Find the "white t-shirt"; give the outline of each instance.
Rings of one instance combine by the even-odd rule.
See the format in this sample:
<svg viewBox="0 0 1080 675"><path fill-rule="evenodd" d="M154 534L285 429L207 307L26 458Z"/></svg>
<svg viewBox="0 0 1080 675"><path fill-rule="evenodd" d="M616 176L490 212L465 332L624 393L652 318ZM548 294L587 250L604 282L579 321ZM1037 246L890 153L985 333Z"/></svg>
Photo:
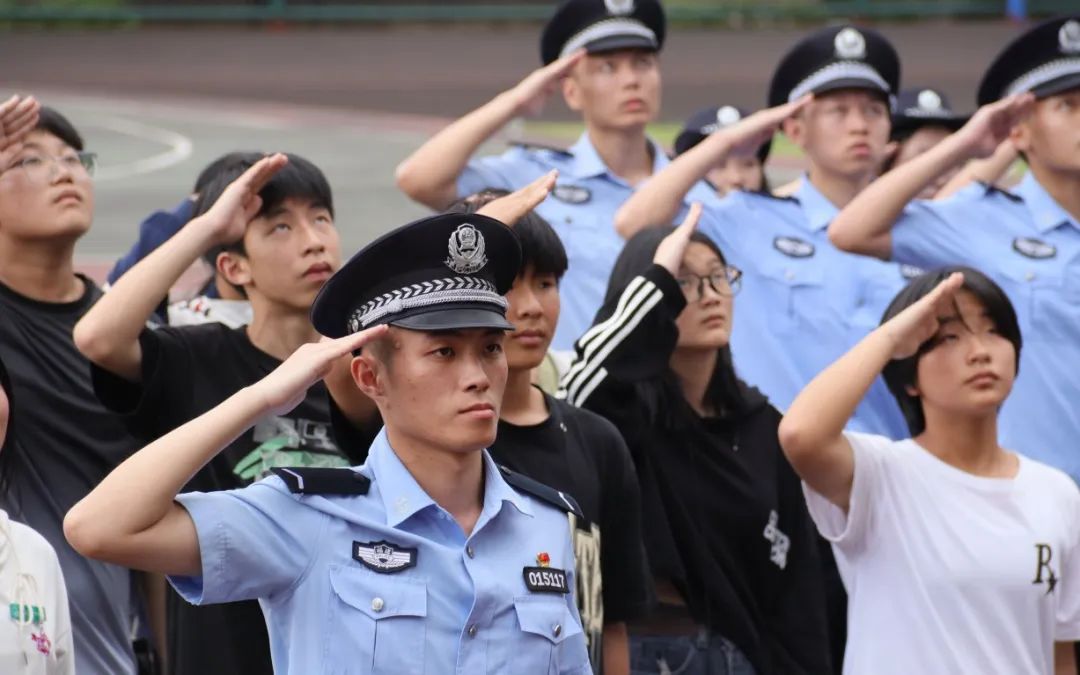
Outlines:
<svg viewBox="0 0 1080 675"><path fill-rule="evenodd" d="M68 599L60 566L55 551L43 537L31 528L10 520L4 511L0 509L0 673L7 675L73 675L75 669Z"/></svg>
<svg viewBox="0 0 1080 675"><path fill-rule="evenodd" d="M822 535L832 542L837 564L849 596L847 648L843 671L847 675L959 675L1053 675L1053 642L1080 640L1080 490L1064 473L1020 455L1018 475L1010 479L979 478L944 463L910 439L896 442L874 435L846 433L855 455L854 480L847 514L804 484L809 510Z"/></svg>

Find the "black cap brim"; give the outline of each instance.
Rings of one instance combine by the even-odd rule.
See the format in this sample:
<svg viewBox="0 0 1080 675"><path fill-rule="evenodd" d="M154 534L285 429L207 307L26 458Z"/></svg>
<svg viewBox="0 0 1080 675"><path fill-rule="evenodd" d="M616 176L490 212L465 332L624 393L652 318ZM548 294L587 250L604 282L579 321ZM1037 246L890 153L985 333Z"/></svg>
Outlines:
<svg viewBox="0 0 1080 675"><path fill-rule="evenodd" d="M1032 89L1032 93L1039 99L1080 88L1080 73L1072 73L1038 86Z"/></svg>
<svg viewBox="0 0 1080 675"><path fill-rule="evenodd" d="M588 54L596 54L628 49L642 49L650 51L658 51L658 46L656 41L645 36L632 34L621 34L609 36L589 42L584 46Z"/></svg>
<svg viewBox="0 0 1080 675"><path fill-rule="evenodd" d="M434 331L468 329L484 329L513 330L514 326L497 310L483 307L460 307L430 311L394 319L389 323L393 326L420 331Z"/></svg>

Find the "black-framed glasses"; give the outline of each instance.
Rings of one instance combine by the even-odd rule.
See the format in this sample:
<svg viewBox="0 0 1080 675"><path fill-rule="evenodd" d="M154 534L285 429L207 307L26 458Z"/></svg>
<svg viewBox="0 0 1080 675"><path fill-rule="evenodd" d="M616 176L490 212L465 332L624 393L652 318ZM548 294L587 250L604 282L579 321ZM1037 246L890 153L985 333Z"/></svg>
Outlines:
<svg viewBox="0 0 1080 675"><path fill-rule="evenodd" d="M679 275L676 279L688 302L696 302L703 297L705 283L707 282L712 290L716 293L723 296L732 296L738 293L741 287L742 271L730 264L716 269L707 275L699 275L687 272Z"/></svg>
<svg viewBox="0 0 1080 675"><path fill-rule="evenodd" d="M92 152L77 152L71 151L60 156L44 155L29 155L12 164L9 170L21 169L31 181L41 181L51 178L53 170L62 167L74 172L83 172L92 177L97 164L97 154Z"/></svg>

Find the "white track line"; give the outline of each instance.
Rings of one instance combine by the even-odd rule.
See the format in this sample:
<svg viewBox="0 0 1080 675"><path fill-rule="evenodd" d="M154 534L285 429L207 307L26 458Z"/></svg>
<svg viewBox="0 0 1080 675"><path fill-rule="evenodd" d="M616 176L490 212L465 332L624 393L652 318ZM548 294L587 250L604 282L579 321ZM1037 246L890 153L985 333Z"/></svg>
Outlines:
<svg viewBox="0 0 1080 675"><path fill-rule="evenodd" d="M93 121L92 125L103 129L165 145L168 149L160 153L130 162L109 166L99 166L95 173L95 182L116 180L163 170L179 163L191 156L193 149L192 139L174 131L118 117L111 116Z"/></svg>

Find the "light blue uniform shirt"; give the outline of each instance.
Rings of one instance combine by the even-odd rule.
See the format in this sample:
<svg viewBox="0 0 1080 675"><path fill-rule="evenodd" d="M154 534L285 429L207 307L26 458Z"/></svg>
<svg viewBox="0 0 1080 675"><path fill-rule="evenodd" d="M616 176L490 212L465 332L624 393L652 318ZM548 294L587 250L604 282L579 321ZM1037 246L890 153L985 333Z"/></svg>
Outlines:
<svg viewBox="0 0 1080 675"><path fill-rule="evenodd" d="M574 563L567 514L510 487L484 450L485 481L482 511L471 536L466 537L457 523L425 493L389 446L384 429L372 444L367 462L356 470L373 481L366 495L294 495L277 476L238 490L177 496L194 521L200 545L203 577L169 579L180 594L193 603L206 604L258 598L267 621L274 672L298 674L541 673L587 675L591 670L574 598ZM565 570L570 593L532 592L526 587L524 568L538 566L537 556L548 553L551 569ZM387 542L402 561L414 563L394 571L374 571L354 557L358 544L370 549Z"/></svg>
<svg viewBox="0 0 1080 675"><path fill-rule="evenodd" d="M789 199L736 191L719 201L706 202L699 229L718 243L730 263L744 271L742 289L736 298L731 342L734 364L740 377L763 392L780 410L785 410L809 381L878 325L885 308L906 282L901 266L840 251L828 240L827 227L839 210L804 177L797 192ZM899 407L879 377L857 410L848 428L898 438L910 436Z"/></svg>
<svg viewBox="0 0 1080 675"><path fill-rule="evenodd" d="M1029 173L1011 194L975 183L944 201L918 201L910 203L892 230L893 259L930 268L962 263L980 270L1002 287L1016 308L1023 339L1019 375L999 417L1001 444L1060 469L1080 483L1080 225Z"/></svg>
<svg viewBox="0 0 1080 675"><path fill-rule="evenodd" d="M602 304L611 270L625 242L613 227L616 210L631 196L635 188L621 178L611 173L589 140L587 133L583 134L568 151L516 146L501 154L472 160L458 179L458 194L463 197L489 187L513 190L523 187L553 169L559 169L559 178L551 196L534 210L552 225L566 248L569 266L560 283L561 311L551 348L555 350L573 350L574 342L591 326L596 313ZM705 182L698 182L686 197L688 202L715 199L715 193ZM671 162L661 148L652 142L654 159L653 176Z"/></svg>

